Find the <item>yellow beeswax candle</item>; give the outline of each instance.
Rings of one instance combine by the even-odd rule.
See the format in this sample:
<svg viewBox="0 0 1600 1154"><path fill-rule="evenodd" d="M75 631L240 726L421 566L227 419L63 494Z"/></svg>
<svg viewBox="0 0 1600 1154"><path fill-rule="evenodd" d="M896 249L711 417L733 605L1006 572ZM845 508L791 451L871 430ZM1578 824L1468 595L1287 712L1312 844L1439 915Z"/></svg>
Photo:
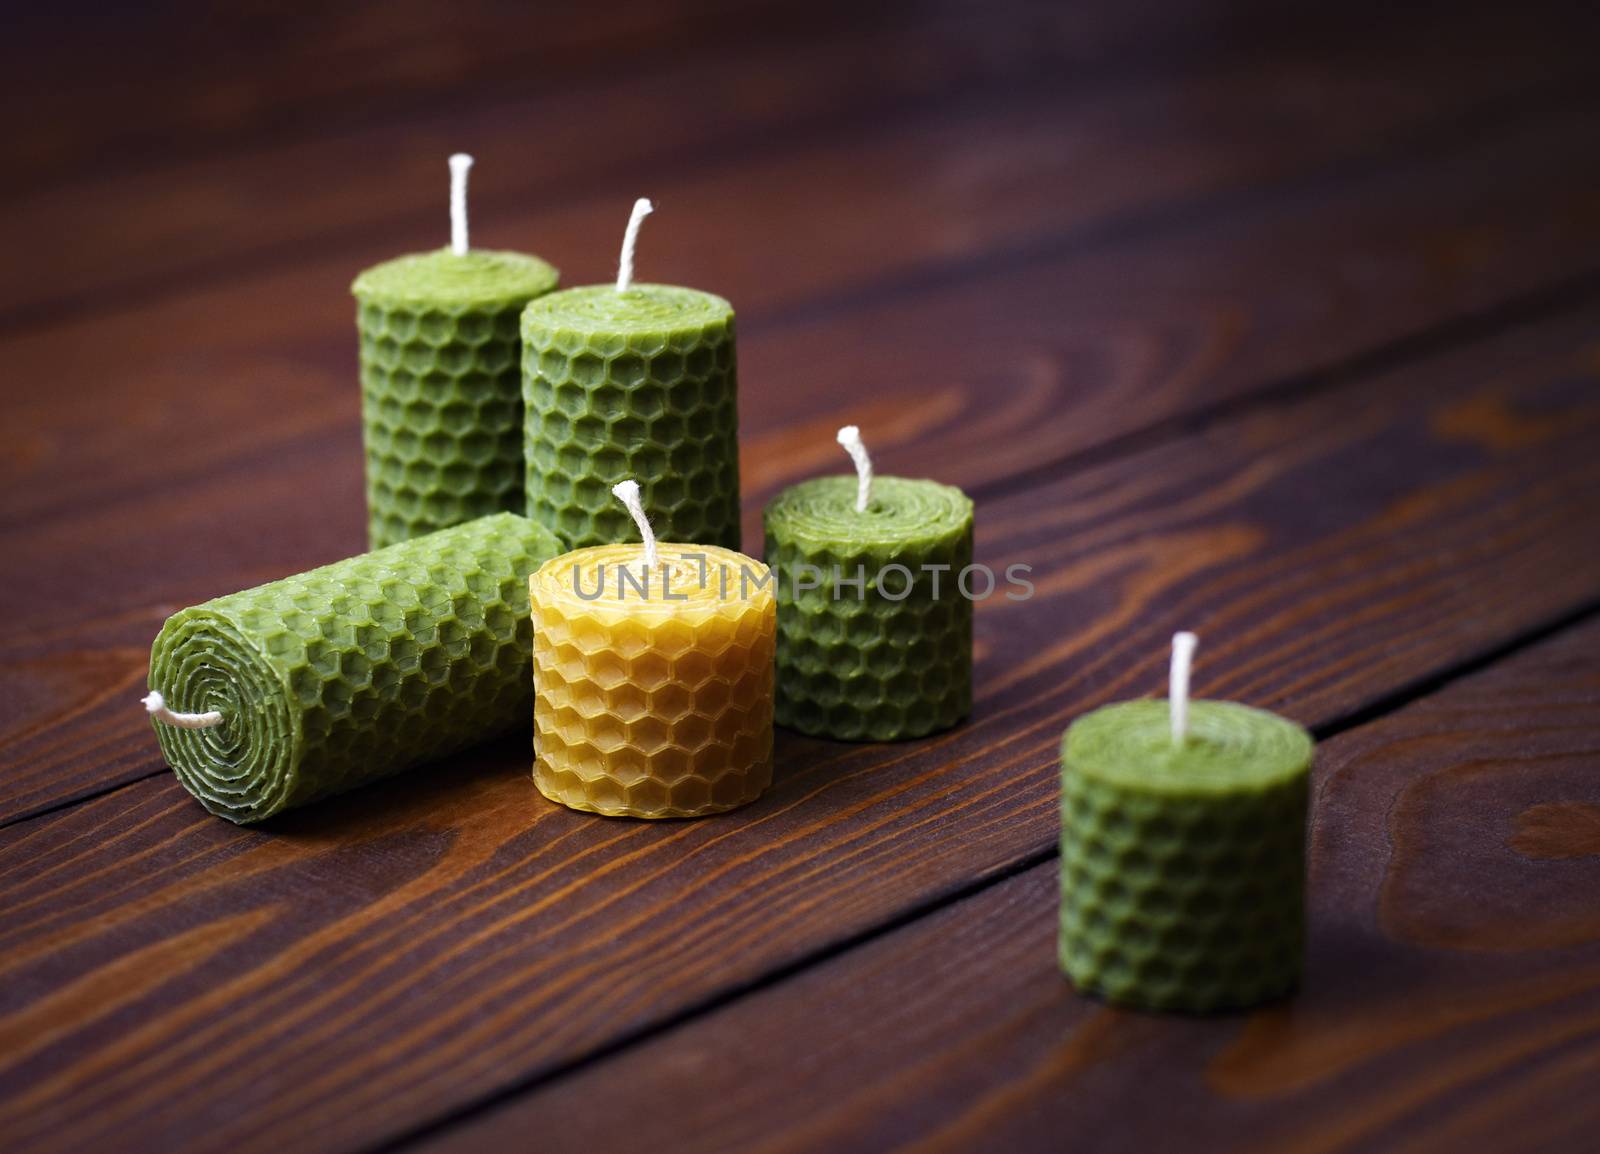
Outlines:
<svg viewBox="0 0 1600 1154"><path fill-rule="evenodd" d="M766 565L740 553L716 546L657 543L646 533L646 542L598 546L572 551L547 562L530 577L535 695L534 782L546 798L575 809L613 816L656 818L693 817L732 809L757 798L771 781L776 604Z"/></svg>

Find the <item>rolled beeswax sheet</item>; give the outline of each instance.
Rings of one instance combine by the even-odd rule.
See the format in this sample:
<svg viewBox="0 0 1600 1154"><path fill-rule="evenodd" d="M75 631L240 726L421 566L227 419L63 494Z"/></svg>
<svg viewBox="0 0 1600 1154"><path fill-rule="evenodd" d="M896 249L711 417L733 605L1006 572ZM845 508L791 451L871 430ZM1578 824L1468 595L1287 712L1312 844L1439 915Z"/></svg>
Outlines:
<svg viewBox="0 0 1600 1154"><path fill-rule="evenodd" d="M771 782L775 604L765 565L741 554L716 547L660 543L660 561L644 593L619 578L619 566L636 576L643 574L643 546L626 544L581 549L546 563L530 581L536 694L534 781L545 796L570 808L610 815L649 818L692 817L731 809L757 798Z"/></svg>
<svg viewBox="0 0 1600 1154"><path fill-rule="evenodd" d="M217 727L186 729L154 724L163 753L182 784L213 814L248 823L360 785L525 724L533 696L527 670L531 649L526 582L529 574L564 547L544 527L514 514L498 514L185 609L168 619L153 644L149 683L178 712L221 711L224 720Z"/></svg>
<svg viewBox="0 0 1600 1154"><path fill-rule="evenodd" d="M522 426L518 317L528 301L556 287L558 271L537 258L516 253L475 250L459 255L447 249L400 257L364 271L351 286L357 299L370 548L378 548L498 511L524 512Z"/></svg>
<svg viewBox="0 0 1600 1154"><path fill-rule="evenodd" d="M631 476L639 480L643 505L659 538L736 549L741 545L734 310L722 297L681 287L637 283L621 293L610 285L573 288L532 301L522 315L523 381L526 417L527 513L579 548L637 539L636 529L611 495L611 485Z"/></svg>
<svg viewBox="0 0 1600 1154"><path fill-rule="evenodd" d="M1285 994L1298 984L1303 955L1305 842L1312 740L1302 727L1273 714L1230 702L1192 701L1186 741L1174 744L1167 700L1141 700L1104 707L1073 722L1062 745L1061 915L1059 949L1062 967L1078 987L1117 1003L1152 1009L1198 1011L1248 1006Z"/></svg>
<svg viewBox="0 0 1600 1154"><path fill-rule="evenodd" d="M857 478L833 475L797 484L779 494L765 510L766 558L778 576L777 723L808 734L844 740L886 741L919 737L954 725L970 712L972 696L972 601L962 594L959 579L973 555L973 503L959 489L930 481L881 476L873 481L871 503L863 513L856 510Z"/></svg>

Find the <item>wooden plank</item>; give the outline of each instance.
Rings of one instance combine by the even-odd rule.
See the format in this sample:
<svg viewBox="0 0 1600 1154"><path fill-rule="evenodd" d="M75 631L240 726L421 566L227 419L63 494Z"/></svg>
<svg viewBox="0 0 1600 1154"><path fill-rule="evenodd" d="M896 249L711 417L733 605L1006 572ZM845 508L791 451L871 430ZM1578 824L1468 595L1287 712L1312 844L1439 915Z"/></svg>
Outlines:
<svg viewBox="0 0 1600 1154"><path fill-rule="evenodd" d="M749 329L802 305L864 312L862 293L879 299L911 278L976 279L991 312L1011 307L983 281L1105 233L1134 233L1168 223L1177 204L1180 225L1193 223L1194 197L1214 211L1247 189L1400 150L1410 152L1462 109L1435 120L1421 101L1411 121L1395 114L1392 77L1369 89L1359 78L1340 91L1338 105L1370 110L1330 128L1321 114L1321 99L1275 104L1254 79L1234 73L1077 108L1055 102L1019 114L1002 108L927 127L903 143L873 133L798 151L731 173L714 172L668 185L668 201L697 207L651 233L648 259L685 280L718 287L738 300ZM15 414L30 436L8 463L0 522L98 497L114 472L123 493L227 454L274 452L287 439L349 426L355 403L347 285L352 271L394 249L377 248L256 278L230 291L201 290L5 342L0 359L8 379L53 381L58 388L23 393ZM1438 196L1453 198L1478 235L1531 219L1535 237L1428 235L1443 251L1422 252L1434 271L1512 282L1517 270L1484 266L1499 257L1530 264L1545 255L1582 261L1587 158L1572 155L1560 127L1585 119L1581 106L1532 143L1495 134L1429 176L1420 196L1410 171L1370 183L1362 196L1399 198L1414 213ZM553 255L577 281L604 276L626 196L614 203L571 206L538 229L564 241ZM744 350L756 381L839 343L838 335L803 329L768 364ZM856 208L819 236L808 181L823 181ZM1050 148L1070 114L1080 151L1064 166ZM1052 301L1057 260L1043 268L1024 299ZM760 421L764 396L816 397L818 387L795 388L756 391L751 416ZM175 441L160 457L128 453L131 441ZM919 333L883 343L893 365L904 342L926 339ZM1473 209L1484 202L1491 212L1517 213L1508 220L1482 220ZM972 179L942 179L959 157ZM1572 273L1571 264L1535 271L1546 279ZM1411 126L1391 137L1378 127L1398 120ZM1507 161L1528 165L1528 178L1518 183ZM1462 188L1499 172L1499 184ZM902 327L919 312L909 307L897 313Z"/></svg>
<svg viewBox="0 0 1600 1154"><path fill-rule="evenodd" d="M418 1144L426 1152L506 1149L534 1133L543 1152L633 1149L644 1132L653 1151L1049 1151L1084 1150L1513 1152L1585 1149L1600 1116L1591 1092L1600 1055L1600 798L1593 767L1600 741L1600 625L1593 620L1320 747L1310 853L1308 974L1296 999L1248 1014L1165 1017L1113 1010L1076 994L1055 967L1056 862L1050 861L781 983Z"/></svg>
<svg viewBox="0 0 1600 1154"><path fill-rule="evenodd" d="M353 1150L387 1140L584 1056L1047 852L1055 834L1055 741L1066 720L1096 703L1154 689L1170 631L1192 625L1208 638L1198 691L1253 701L1318 725L1349 715L1592 601L1600 579L1599 310L1591 309L1431 359L1427 365L1201 428L1194 435L984 505L978 553L989 565L1034 564L1038 595L1028 602L986 601L978 612L979 702L973 722L942 738L903 746L853 747L785 738L776 789L753 808L712 821L662 825L607 822L555 809L536 798L517 742L247 831L207 818L164 776L0 831L0 1000L8 1047L0 1125L18 1152L81 1148L114 1139L121 1149L258 1150L313 1132L327 1150Z"/></svg>
<svg viewBox="0 0 1600 1154"><path fill-rule="evenodd" d="M590 69L583 82L492 103L465 116L448 106L343 132L298 133L248 148L133 170L110 178L99 164L78 179L14 197L3 225L20 258L0 275L0 315L9 327L59 321L122 295L172 290L194 280L225 281L269 265L334 253L354 242L396 252L434 246L440 242L442 159L452 151L471 150L482 160L471 181L477 243L488 243L497 214L539 201L594 195L596 181L652 182L659 173L708 163L708 155L786 139L787 133L836 122L841 115L888 114L908 103L974 93L992 85L996 26L938 20L906 31L859 19L809 19L805 33L735 51L714 35L692 53L652 52L653 66L641 69L624 57ZM503 227L504 244L532 245L537 236ZM726 89L706 84L709 54ZM1035 62L1019 79L1037 74L1044 62ZM819 70L839 82L818 84Z"/></svg>
<svg viewBox="0 0 1600 1154"><path fill-rule="evenodd" d="M1578 108L1529 138L1496 136L1410 169L1360 174L1266 198L1226 199L1168 224L1108 225L1099 214L1148 167L1129 162L1103 185L1080 185L1087 222L1048 241L1022 240L1005 260L959 265L955 274L899 280L800 317L780 311L789 278L821 290L833 254L804 229L799 201L770 237L781 250L782 283L707 248L679 252L674 259L722 272L698 283L741 282L756 300L742 342L746 492L752 547L761 500L783 482L840 464L831 432L847 420L864 425L883 469L987 488L1134 433L1332 369L1379 346L1478 316L1552 283L1592 274L1600 240L1600 157L1568 150ZM11 703L0 781L0 817L14 817L159 768L143 728L125 705L159 621L180 606L345 555L363 539L355 390L347 321L308 306L299 272L246 296L199 297L0 348L8 378L59 382L15 400L13 415L30 433L0 465L0 530L8 546L0 563L20 607L0 651L0 697ZM938 245L947 204L925 217L903 214L919 251ZM106 573L91 614L60 573ZM986 245L1005 241L1010 200L1000 197ZM855 230L863 260L893 247ZM741 220L731 195L709 219ZM887 229L895 200L882 198L873 217Z"/></svg>
<svg viewBox="0 0 1600 1154"><path fill-rule="evenodd" d="M98 12L91 30L64 10L36 9L18 18L0 51L11 95L48 92L16 126L6 187L27 188L74 177L91 179L198 154L229 154L264 139L321 135L432 113L460 116L486 101L601 85L618 70L660 75L685 65L701 72L757 43L791 41L800 52L822 39L818 31L830 25L866 33L907 14L904 3L863 9L826 0L806 13L773 10L751 20L742 5L724 0L633 0L599 7L567 0L531 7L484 0L455 0L449 5L363 2L314 13L276 5L219 6L183 0Z"/></svg>
<svg viewBox="0 0 1600 1154"><path fill-rule="evenodd" d="M808 19L805 33L738 51L665 53L656 68L635 69L622 60L575 85L457 115L447 109L355 131L317 134L112 176L98 163L81 179L13 198L0 222L11 259L0 271L0 329L53 324L102 308L347 253L350 269L367 256L439 245L444 234L444 156L465 148L482 159L473 176L474 235L480 243L541 248L557 241L570 227L547 217L587 202L628 202L642 190L688 210L668 180L707 175L741 189L729 166L788 147L848 142L859 146L822 153L818 175L838 168L870 186L865 204L817 178L797 179L793 169L764 197L806 196L812 233L837 231L840 249L859 231L852 222L898 180L920 179L897 203L922 214L960 194L959 218L944 218L946 252L974 239L967 215L995 200L1060 198L1056 167L1090 196L1109 183L1098 171L1112 142L1129 151L1149 147L1152 129L1165 126L1175 157L1150 150L1151 188L1123 179L1130 208L1167 193L1180 164L1284 169L1298 158L1402 149L1443 125L1553 104L1590 73L1582 52L1517 58L1490 70L1465 51L1400 52L1392 59L1314 52L1208 56L1205 64L1118 58L1113 70L1067 28L1030 29L1010 21L954 12L908 24L855 5L853 19ZM962 114L999 100L1034 123L1023 152L1004 138L952 148ZM1103 3L1041 10L1043 22L1089 19ZM938 120L947 117L942 165L922 159ZM1248 158L1241 154L1255 131L1277 133ZM616 245L612 222L599 250L608 259ZM717 84L706 83L707 52L715 53ZM917 135L922 155L900 138Z"/></svg>
<svg viewBox="0 0 1600 1154"><path fill-rule="evenodd" d="M635 0L598 6L563 0L533 7L488 0L348 4L311 14L277 5L214 5L198 0L167 0L134 8L97 11L87 23L65 9L36 7L14 13L0 50L0 81L12 103L28 111L14 127L4 187L20 189L163 166L186 157L239 155L266 140L338 135L433 115L465 121L486 104L598 87L628 71L671 85L686 66L729 105L767 95L723 71L739 57L777 47L814 58L818 88L854 84L869 71L902 69L933 33L966 55L946 54L955 69L980 68L999 81L1044 67L1075 73L1130 72L1153 61L1265 55L1288 48L1334 53L1404 51L1424 62L1437 56L1478 57L1482 72L1521 68L1531 55L1548 59L1583 39L1553 35L1548 12L1539 22L1492 5L1459 5L1448 23L1376 6L1344 5L1283 20L1278 6L1259 0L1237 0L1225 13L1193 0L1130 0L1062 5L1036 0L1002 0L978 9L923 0L863 5L827 0L793 11L714 0ZM872 43L850 71L836 67L828 49L851 37Z"/></svg>

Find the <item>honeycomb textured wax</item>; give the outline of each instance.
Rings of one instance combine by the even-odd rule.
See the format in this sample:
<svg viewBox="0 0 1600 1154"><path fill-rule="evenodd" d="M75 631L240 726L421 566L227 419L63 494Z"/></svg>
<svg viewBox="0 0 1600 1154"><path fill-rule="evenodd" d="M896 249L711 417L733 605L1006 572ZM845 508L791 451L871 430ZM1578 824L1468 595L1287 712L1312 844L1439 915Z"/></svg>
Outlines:
<svg viewBox="0 0 1600 1154"><path fill-rule="evenodd" d="M739 460L737 434L735 329L733 309L723 298L685 288L639 283L620 293L611 285L570 289L532 301L522 316L527 513L576 547L637 540L636 528L610 495L613 483L636 476L650 521L663 539L737 549L740 544Z"/></svg>
<svg viewBox="0 0 1600 1154"><path fill-rule="evenodd" d="M224 723L214 728L184 729L155 724L161 748L180 781L209 811L237 822L250 822L359 785L525 724L533 693L526 674L532 636L527 620L527 577L563 547L542 526L516 515L499 514L183 610L168 619L153 644L149 682L179 712L221 711Z"/></svg>
<svg viewBox="0 0 1600 1154"><path fill-rule="evenodd" d="M1312 740L1300 726L1275 715L1228 702L1192 701L1187 737L1181 746L1172 741L1167 701L1144 700L1110 706L1081 717L1067 730L1062 749L1061 911L1059 951L1062 968L1079 988L1120 1004L1159 1010L1203 1011L1248 1006L1286 994L1298 984L1303 955L1305 839Z"/></svg>
<svg viewBox="0 0 1600 1154"><path fill-rule="evenodd" d="M476 250L460 254L441 250L397 258L364 271L351 288L357 299L370 548L378 548L498 511L524 512L522 429L518 318L527 301L556 287L558 273L543 261L522 254Z"/></svg>
<svg viewBox="0 0 1600 1154"><path fill-rule="evenodd" d="M913 738L953 726L970 712L972 696L972 602L959 591L959 575L973 560L973 505L959 489L929 481L878 476L866 511L856 511L857 478L837 476L803 482L782 492L765 510L766 558L778 576L777 723L808 734L844 740L884 741Z"/></svg>
<svg viewBox="0 0 1600 1154"><path fill-rule="evenodd" d="M534 633L535 743L534 781L545 797L572 808L608 815L647 818L693 817L734 808L757 798L771 783L775 605L765 566L741 554L713 546L660 544L660 563L645 585L642 545L627 544L581 549L546 563L529 582ZM623 565L636 581L625 581L618 569Z"/></svg>

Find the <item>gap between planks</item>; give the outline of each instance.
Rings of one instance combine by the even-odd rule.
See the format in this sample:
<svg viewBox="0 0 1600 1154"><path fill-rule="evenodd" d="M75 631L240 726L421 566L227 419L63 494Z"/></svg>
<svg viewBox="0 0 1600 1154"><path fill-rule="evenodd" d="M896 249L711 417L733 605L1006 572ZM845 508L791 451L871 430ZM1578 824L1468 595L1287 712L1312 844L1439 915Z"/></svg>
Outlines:
<svg viewBox="0 0 1600 1154"><path fill-rule="evenodd" d="M750 329L789 327L925 291L1260 208L1282 199L1321 195L1340 185L1457 152L1513 129L1540 124L1551 109L1592 103L1594 91L1582 71L1560 70L1555 79L1521 95L1462 111L1454 120L1427 127L1379 152L1312 168L1297 175L1210 196L1180 198L1155 209L1102 218L1088 225L1040 234L969 257L932 262L786 306L774 313L741 313L741 324ZM577 204L644 171L655 181L731 169L800 147L842 139L890 138L909 126L936 123L951 112L996 111L1042 98L1134 91L1160 75L1176 81L1206 74L1209 66L1153 66L1076 72L1067 84L1046 69L1029 75L1016 87L996 90L988 79L966 79L932 97L891 95L868 123L843 107L777 131L767 124L740 129L695 153L674 150L592 170L552 191L512 190L474 197L474 212L514 204L521 210L550 210ZM142 307L180 293L215 288L298 266L313 254L320 259L363 248L399 228L437 220L443 212L443 194L437 207L407 211L374 223L339 227L333 237L315 233L261 249L0 311L0 341L45 331L119 309L134 300Z"/></svg>
<svg viewBox="0 0 1600 1154"><path fill-rule="evenodd" d="M968 487L976 499L993 500L1044 486L1113 461L1164 446L1257 411L1339 389L1356 387L1363 379L1389 372L1477 340L1488 340L1520 326L1576 310L1600 295L1600 274L1581 277L1499 305L1481 313L1455 318L1329 366L1284 377L1252 390L1130 432L1011 477ZM162 767L0 819L0 830L73 808L170 772ZM1486 657L1447 668L1441 675L1447 682L1581 620L1600 608L1599 601L1518 636ZM1417 694L1402 689L1393 697L1400 705L1414 699ZM1398 707L1385 698L1375 717Z"/></svg>
<svg viewBox="0 0 1600 1154"><path fill-rule="evenodd" d="M1434 163L1465 159L1489 143L1498 146L1525 139L1526 133L1503 133L1499 127L1543 125L1545 121L1506 111L1498 117L1458 116L1448 134L1436 127L1419 135L1433 141L1426 150L1411 150L1414 137L1382 153L1326 165L1302 174L1209 196L1181 197L1149 210L1107 217L945 261L930 261L895 275L817 294L810 299L746 312L740 321L748 339L783 332L870 307L887 307L944 289L961 288L1002 275L1178 234L1200 234L1204 225L1227 226L1268 207L1281 211L1346 194L1368 181L1392 178L1411 168L1426 172ZM1513 323L1585 300L1600 284L1600 273L1591 272L1566 278L1525 296L1502 300L1484 311L1445 325L1428 326L1369 353L1382 358L1368 363L1368 353L1266 382L1246 395L1263 398L1294 388L1326 387L1342 374L1403 363L1411 341L1418 341L1416 356L1441 347L1457 335L1474 336L1490 325ZM1123 451L1112 447L1123 437L1136 438L1145 430L1135 429L1100 444L1030 468L1013 476L967 487L982 498L1013 491L1076 460L1096 462L1112 459ZM1193 428L1228 412L1237 399L1170 419L1174 429ZM51 507L42 507L6 522L11 529L55 514ZM278 442L234 459L233 464L282 453L286 444ZM1424 162L1415 166L1396 163L1401 157L1420 157ZM1149 443L1130 439L1130 449Z"/></svg>
<svg viewBox="0 0 1600 1154"><path fill-rule="evenodd" d="M866 119L854 104L776 124L753 122L694 150L676 147L589 170L560 184L560 192L523 187L474 196L475 210L513 204L523 209L569 205L645 172L652 182L742 164L815 143L868 133L891 138L894 129L924 122L933 123L955 110L965 112L1030 103L1046 93L1086 96L1140 88L1158 75L1178 79L1216 65L1176 63L1154 49L1131 60L1097 60L1094 66L1063 69L1056 57L1030 57L1023 68L1006 73L1007 88L998 87L990 67L980 67L929 94L899 81L884 88ZM292 267L312 254L324 257L370 244L400 228L436 222L441 208L435 205L310 233L294 240L76 294L67 294L0 311L0 338L43 330L115 308L132 297L144 303L185 291L220 286L246 277ZM331 135L336 138L360 132L395 132L419 110L409 109L408 114L347 128ZM485 113L525 106L536 94L482 101ZM868 21L855 34L883 35L893 31L893 23ZM1542 105L1559 101L1564 83L1541 88ZM941 21L929 41L938 45L955 33ZM253 141L244 152L274 147L273 141ZM312 145L324 138L315 133L294 143ZM834 50L852 38L819 41ZM166 160L182 164L182 156Z"/></svg>
<svg viewBox="0 0 1600 1154"><path fill-rule="evenodd" d="M1502 638L1525 636L1532 627L1553 627L1552 621L1558 625L1561 617L1571 613L1570 606L1575 602L1587 606L1592 599L1591 589L1571 590L1566 597L1552 604L1547 600L1543 615L1522 615L1516 624L1508 623L1503 632L1491 632L1480 640L1476 650L1456 646L1451 657L1429 663L1413 663L1414 672L1410 678L1399 683L1414 691L1419 684L1441 675L1437 671L1440 667L1457 668L1465 661L1486 661L1486 651L1492 653L1494 647L1502 645ZM907 904L922 905L931 900L938 901L957 887L966 886L969 881L986 880L1004 872L1017 857L1025 857L1041 851L1049 853L1048 841L1054 838L1030 838L1018 846L1015 855L1007 855L995 862L975 880L967 876L950 879L946 885L925 891L929 896ZM1446 396L1454 395L1449 383L1456 380L1463 362L1475 362L1473 349L1462 349L1450 363L1437 366L1438 371L1429 374L1427 379L1434 382L1429 391L1443 391ZM1587 323L1581 328L1568 322L1563 324L1553 335L1560 339L1552 344L1563 350L1569 349L1573 333L1589 331ZM881 922L900 917L904 907L898 905L881 911L877 919L867 919L866 926L868 931ZM1326 732L1327 726L1339 723L1339 719L1348 717L1357 707L1351 706L1343 710L1330 710L1323 715L1335 719L1324 723L1319 732ZM750 975L752 981L761 981L763 974L769 974L780 966L787 966L788 959L774 958L769 966ZM434 1117L447 1117L459 1108L456 1104L441 1103L443 1110ZM581 1060L572 1055L567 1062L552 1062L547 1070L564 1069L568 1062ZM408 1133L427 1124L428 1115L420 1114ZM1518 344L1516 353L1519 362L1527 357L1529 350ZM676 1013L669 1008L664 1008L661 1018L666 1019ZM456 1101L469 1103L475 1100L471 1095L463 1095ZM1319 532L1313 534L1312 540L1332 540ZM704 1000L711 999L723 990L706 992ZM592 1054L607 1043L598 1041L591 1049ZM1064 721L1057 717L1051 724L1057 728ZM1548 567L1554 560L1546 555L1543 561ZM827 948L824 943L817 946L812 954ZM1102 681L1102 688L1113 688L1115 683L1108 684ZM1570 444L1563 460L1572 456ZM529 1074L528 1082L536 1081L538 1076ZM1365 498L1361 498L1359 503L1363 508L1367 507ZM801 956L811 956L803 951L795 951ZM1534 363L1543 364L1543 358L1536 358ZM1546 621L1546 626L1539 626L1539 621ZM646 1024L641 1024L641 1030L649 1028ZM1592 319L1586 316L1581 319L1587 322ZM490 1096L491 1091L485 1091L484 1097ZM1241 442L1240 449L1248 443ZM1397 576L1403 570L1396 569ZM1407 692L1403 688L1395 692ZM1435 672L1425 672L1432 668Z"/></svg>
<svg viewBox="0 0 1600 1154"><path fill-rule="evenodd" d="M435 1137L484 1113L594 1067L623 1052L676 1031L699 1018L776 987L802 973L980 895L1009 880L1056 859L1059 851L1054 843L971 880L919 901L881 922L823 946L745 982L738 983L546 1071L457 1108L439 1118L386 1141L362 1148L361 1154L394 1154ZM1527 630L1506 641L1406 685L1362 707L1310 728L1319 743L1378 721L1558 635L1600 619L1600 597L1588 603Z"/></svg>

